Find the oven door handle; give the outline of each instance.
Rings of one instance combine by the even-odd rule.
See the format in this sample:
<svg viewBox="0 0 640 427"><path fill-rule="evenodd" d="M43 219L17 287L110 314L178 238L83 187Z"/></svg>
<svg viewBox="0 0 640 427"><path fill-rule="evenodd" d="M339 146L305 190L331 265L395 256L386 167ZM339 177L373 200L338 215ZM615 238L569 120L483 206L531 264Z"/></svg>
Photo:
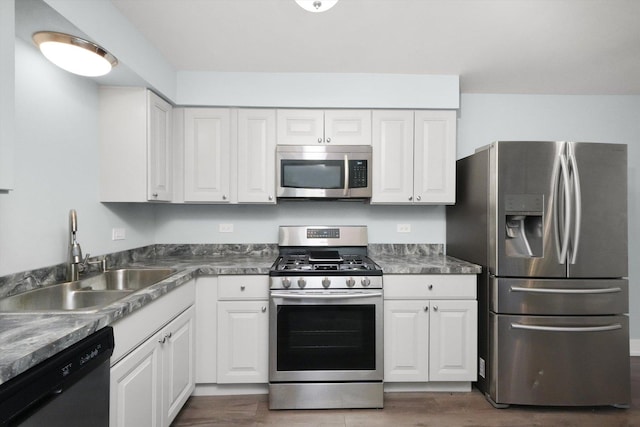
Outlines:
<svg viewBox="0 0 640 427"><path fill-rule="evenodd" d="M354 299L361 298L382 297L382 292L378 292L363 294L298 294L280 293L272 292L270 297L274 297L286 299Z"/></svg>

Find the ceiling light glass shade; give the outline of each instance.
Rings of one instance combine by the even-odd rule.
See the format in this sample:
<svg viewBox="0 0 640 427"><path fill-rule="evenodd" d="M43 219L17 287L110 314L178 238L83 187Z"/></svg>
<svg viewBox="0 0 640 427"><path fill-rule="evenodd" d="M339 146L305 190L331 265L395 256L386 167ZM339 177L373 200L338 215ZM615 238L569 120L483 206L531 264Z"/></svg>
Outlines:
<svg viewBox="0 0 640 427"><path fill-rule="evenodd" d="M298 5L304 9L311 12L323 12L333 7L339 0L295 0Z"/></svg>
<svg viewBox="0 0 640 427"><path fill-rule="evenodd" d="M56 65L72 73L84 76L95 77L107 74L118 62L116 58L104 49L98 45L89 41L68 34L53 32L38 32L33 35L34 42L38 45L40 50L47 59Z"/></svg>

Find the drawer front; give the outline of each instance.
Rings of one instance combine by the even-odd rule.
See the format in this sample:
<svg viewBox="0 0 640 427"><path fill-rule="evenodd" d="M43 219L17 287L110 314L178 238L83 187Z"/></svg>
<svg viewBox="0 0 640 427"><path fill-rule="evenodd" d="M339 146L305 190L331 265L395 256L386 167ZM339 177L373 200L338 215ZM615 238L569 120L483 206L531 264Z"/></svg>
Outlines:
<svg viewBox="0 0 640 427"><path fill-rule="evenodd" d="M477 275L383 275L384 299L476 299L476 291Z"/></svg>
<svg viewBox="0 0 640 427"><path fill-rule="evenodd" d="M269 293L269 277L265 275L240 276L219 276L218 283L218 300L267 300Z"/></svg>
<svg viewBox="0 0 640 427"><path fill-rule="evenodd" d="M491 347L496 350L495 358L491 361L490 390L491 396L496 403L532 405L630 405L629 338L628 317L623 315L613 316L521 316L489 314L490 336L496 338Z"/></svg>

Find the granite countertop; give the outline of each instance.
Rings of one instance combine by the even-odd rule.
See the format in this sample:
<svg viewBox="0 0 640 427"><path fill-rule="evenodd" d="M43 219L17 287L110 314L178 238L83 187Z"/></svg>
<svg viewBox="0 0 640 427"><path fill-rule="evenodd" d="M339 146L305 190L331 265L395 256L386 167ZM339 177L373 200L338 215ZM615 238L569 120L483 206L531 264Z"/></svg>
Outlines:
<svg viewBox="0 0 640 427"><path fill-rule="evenodd" d="M186 249L166 251L156 249L155 257L147 259L132 260L126 264L131 267L168 267L176 269L176 273L160 282L130 295L94 313L32 313L0 314L0 341L2 348L0 355L0 385L33 366L106 326L111 324L200 275L258 275L267 274L275 259L273 249L229 253L203 250L199 251L190 246ZM479 266L437 253L418 251L395 250L392 246L391 250L374 250L372 257L383 269L385 274L478 274L481 270ZM380 249L389 249L389 245L380 245Z"/></svg>

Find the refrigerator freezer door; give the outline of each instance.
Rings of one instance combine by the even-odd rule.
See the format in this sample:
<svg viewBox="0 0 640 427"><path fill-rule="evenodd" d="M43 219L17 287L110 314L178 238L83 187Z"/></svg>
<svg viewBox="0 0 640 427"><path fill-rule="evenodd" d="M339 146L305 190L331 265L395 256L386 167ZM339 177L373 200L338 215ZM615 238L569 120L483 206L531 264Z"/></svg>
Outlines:
<svg viewBox="0 0 640 427"><path fill-rule="evenodd" d="M561 214L566 208L566 203L558 203L558 198L563 198L569 188L568 181L562 178L566 170L561 159L566 143L562 142L520 142L500 141L491 145L489 182L490 216L489 226L490 236L495 236L495 246L489 253L490 272L496 276L539 277L559 278L566 277L566 265L561 258L562 247L566 247L566 243L564 222Z"/></svg>
<svg viewBox="0 0 640 427"><path fill-rule="evenodd" d="M627 146L619 144L581 143L570 143L577 167L579 180L573 188L578 186L580 205L575 207L571 230L572 235L568 263L569 277L584 278L603 278L626 277L628 273L627 248ZM575 230L575 225L579 225L579 230Z"/></svg>
<svg viewBox="0 0 640 427"><path fill-rule="evenodd" d="M604 315L629 313L628 295L629 282L625 279L534 279L502 278L490 277L490 310L497 313L506 314L553 315Z"/></svg>
<svg viewBox="0 0 640 427"><path fill-rule="evenodd" d="M630 373L628 327L628 317L623 315L615 316L587 316L581 317L559 316L521 316L499 315L490 313L490 331L497 339L493 347L495 354L491 361L489 397L498 404L549 405L608 405L625 406L630 404Z"/></svg>

